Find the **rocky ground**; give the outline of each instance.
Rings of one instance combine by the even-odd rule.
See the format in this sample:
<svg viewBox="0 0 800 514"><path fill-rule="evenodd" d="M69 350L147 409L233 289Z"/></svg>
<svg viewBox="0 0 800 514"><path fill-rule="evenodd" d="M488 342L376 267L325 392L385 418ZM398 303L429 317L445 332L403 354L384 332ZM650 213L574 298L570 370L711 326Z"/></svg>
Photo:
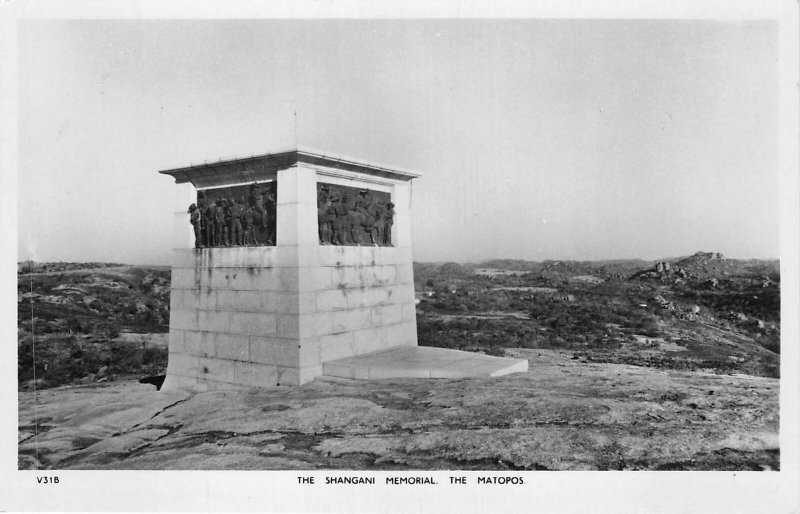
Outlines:
<svg viewBox="0 0 800 514"><path fill-rule="evenodd" d="M530 359L530 372L493 379L364 381L320 380L302 387L189 394L160 392L137 379L164 373L167 361L170 277L168 268L96 263L19 263L18 289L19 468L30 469L478 469L581 470L585 469L746 470L779 469L780 265L777 261L727 259L716 253L702 252L672 261L541 262L497 260L479 264L415 263L419 344Z"/></svg>
<svg viewBox="0 0 800 514"><path fill-rule="evenodd" d="M779 261L726 259L718 253L698 252L691 256L670 261L601 261L595 262L551 261L539 262L504 260L487 261L479 265L450 263L415 263L414 273L418 300L417 323L419 344L502 355L506 348L540 348L570 350L579 357L594 361L688 371L710 369L723 373L736 373L777 378L780 371L780 270Z"/></svg>
<svg viewBox="0 0 800 514"><path fill-rule="evenodd" d="M155 387L127 380L19 392L19 467L23 469L343 469L710 470L779 470L779 380L775 378L660 369L589 361L568 350L512 349L507 354L530 359L529 372L490 379L358 381L322 380L299 387L200 393L156 392Z"/></svg>
<svg viewBox="0 0 800 514"><path fill-rule="evenodd" d="M170 269L162 266L131 266L97 263L29 263L21 263L18 278L18 380L20 389L43 388L96 381L105 381L121 375L142 376L162 373L166 367L170 293ZM152 333L162 333L155 338Z"/></svg>

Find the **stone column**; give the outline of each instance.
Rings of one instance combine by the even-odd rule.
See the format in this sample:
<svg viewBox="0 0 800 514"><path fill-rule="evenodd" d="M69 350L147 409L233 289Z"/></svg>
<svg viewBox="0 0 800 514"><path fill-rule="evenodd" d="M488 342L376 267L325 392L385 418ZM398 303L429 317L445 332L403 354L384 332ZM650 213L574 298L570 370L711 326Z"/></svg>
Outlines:
<svg viewBox="0 0 800 514"><path fill-rule="evenodd" d="M189 204L196 203L196 189L190 184L179 184L175 189L173 205L176 207L173 212L172 231L173 250L181 250L194 247L195 240L192 224L191 226L188 211Z"/></svg>
<svg viewBox="0 0 800 514"><path fill-rule="evenodd" d="M277 225L277 245L284 247L293 246L306 249L310 246L315 248L318 243L317 230L316 177L314 170L301 166L295 166L278 172Z"/></svg>
<svg viewBox="0 0 800 514"><path fill-rule="evenodd" d="M392 243L397 248L411 248L410 204L411 203L410 182L394 184L393 201L395 208L394 225L392 229Z"/></svg>

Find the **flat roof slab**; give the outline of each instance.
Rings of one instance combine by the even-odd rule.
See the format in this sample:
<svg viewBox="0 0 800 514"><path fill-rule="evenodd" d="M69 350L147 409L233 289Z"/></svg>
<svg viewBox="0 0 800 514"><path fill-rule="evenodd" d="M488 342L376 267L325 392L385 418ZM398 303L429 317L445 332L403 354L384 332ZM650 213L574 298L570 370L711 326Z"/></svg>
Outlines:
<svg viewBox="0 0 800 514"><path fill-rule="evenodd" d="M488 356L471 352L431 347L403 346L323 363L323 376L354 379L432 378L497 377L512 373L527 372L529 362L525 359L518 359Z"/></svg>

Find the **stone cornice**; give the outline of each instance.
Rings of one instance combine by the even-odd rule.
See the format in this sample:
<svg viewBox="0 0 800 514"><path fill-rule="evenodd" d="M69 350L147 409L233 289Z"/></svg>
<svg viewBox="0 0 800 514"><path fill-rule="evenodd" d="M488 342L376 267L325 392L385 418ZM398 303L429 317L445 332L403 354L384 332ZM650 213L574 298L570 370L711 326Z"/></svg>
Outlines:
<svg viewBox="0 0 800 514"><path fill-rule="evenodd" d="M274 179L278 170L289 168L300 164L353 172L398 181L407 181L419 177L419 174L402 169L358 161L350 158L327 154L307 148L299 147L291 150L241 158L211 162L179 168L164 170L158 173L172 176L176 183L191 183L197 188L203 188L223 185L261 181Z"/></svg>

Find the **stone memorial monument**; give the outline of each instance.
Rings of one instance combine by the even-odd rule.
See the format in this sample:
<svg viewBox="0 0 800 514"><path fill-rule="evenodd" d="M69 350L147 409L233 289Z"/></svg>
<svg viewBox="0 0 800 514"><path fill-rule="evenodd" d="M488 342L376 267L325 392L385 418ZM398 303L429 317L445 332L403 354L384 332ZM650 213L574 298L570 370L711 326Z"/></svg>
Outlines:
<svg viewBox="0 0 800 514"><path fill-rule="evenodd" d="M176 247L172 271L168 370L163 389L203 390L236 387L263 387L304 384L321 375L358 379L401 378L455 378L501 375L528 370L528 360L493 357L469 352L417 346L415 304L409 214L413 173L301 149L160 171L175 178L179 195L175 229Z"/></svg>
<svg viewBox="0 0 800 514"><path fill-rule="evenodd" d="M161 171L180 184L181 206L176 213L178 247L173 254L168 371L164 387L201 390L235 386L303 385L323 373L323 363L397 347L415 347L417 343L409 211L411 181L417 174L300 149Z"/></svg>

